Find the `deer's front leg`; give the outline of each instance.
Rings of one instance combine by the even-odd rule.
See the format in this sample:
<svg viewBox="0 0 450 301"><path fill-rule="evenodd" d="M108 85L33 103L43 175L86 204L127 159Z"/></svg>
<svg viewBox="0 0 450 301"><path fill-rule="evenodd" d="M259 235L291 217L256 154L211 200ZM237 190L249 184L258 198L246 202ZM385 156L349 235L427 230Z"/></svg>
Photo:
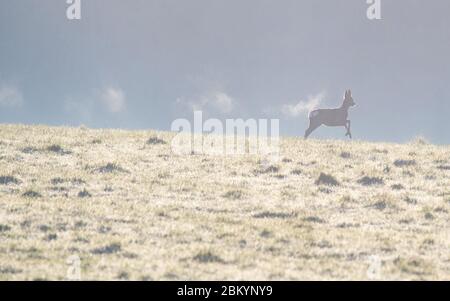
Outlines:
<svg viewBox="0 0 450 301"><path fill-rule="evenodd" d="M350 130L351 125L351 121L349 120L347 120L346 123L345 128L346 126L347 131L345 136L349 136L350 139L352 139L351 128Z"/></svg>

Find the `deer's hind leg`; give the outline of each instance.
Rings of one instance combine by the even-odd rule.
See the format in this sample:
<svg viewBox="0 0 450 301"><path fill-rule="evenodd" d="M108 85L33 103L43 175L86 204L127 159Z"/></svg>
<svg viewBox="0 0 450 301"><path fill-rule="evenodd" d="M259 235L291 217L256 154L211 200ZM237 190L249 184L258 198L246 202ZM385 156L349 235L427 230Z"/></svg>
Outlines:
<svg viewBox="0 0 450 301"><path fill-rule="evenodd" d="M346 123L345 127L347 131L345 135L345 136L349 136L350 139L352 139L351 128L350 130L351 125L351 121L349 120L347 120Z"/></svg>
<svg viewBox="0 0 450 301"><path fill-rule="evenodd" d="M321 125L321 124L310 119L310 123L308 128L305 132L305 134L304 138L307 139L311 133Z"/></svg>

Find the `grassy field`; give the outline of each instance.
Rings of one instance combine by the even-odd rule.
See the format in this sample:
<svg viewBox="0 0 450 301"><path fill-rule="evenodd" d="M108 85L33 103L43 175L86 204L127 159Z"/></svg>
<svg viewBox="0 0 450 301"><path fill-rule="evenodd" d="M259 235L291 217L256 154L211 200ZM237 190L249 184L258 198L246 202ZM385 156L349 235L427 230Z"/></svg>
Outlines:
<svg viewBox="0 0 450 301"><path fill-rule="evenodd" d="M109 130L36 126L0 125L0 280L62 280L78 275L84 280L275 280L450 279L450 147L431 145L421 140L405 144L369 143L361 141L327 141L281 138L281 161L269 165L264 158L254 155L233 156L177 155L171 151L170 142L174 134L166 132Z"/></svg>

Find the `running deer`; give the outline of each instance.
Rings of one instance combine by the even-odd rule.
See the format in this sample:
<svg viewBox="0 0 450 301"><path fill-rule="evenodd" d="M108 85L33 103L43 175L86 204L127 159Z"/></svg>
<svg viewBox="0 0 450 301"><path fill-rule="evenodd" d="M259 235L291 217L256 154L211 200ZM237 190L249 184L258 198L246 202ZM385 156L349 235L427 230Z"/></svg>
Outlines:
<svg viewBox="0 0 450 301"><path fill-rule="evenodd" d="M351 140L352 136L350 129L351 121L347 119L348 117L348 112L349 108L356 105L353 99L351 94L351 90L347 90L345 93L343 103L340 108L332 109L320 109L310 112L309 117L310 123L308 128L305 133L305 140L316 129L322 125L331 126L344 126L347 131L345 136L349 136Z"/></svg>

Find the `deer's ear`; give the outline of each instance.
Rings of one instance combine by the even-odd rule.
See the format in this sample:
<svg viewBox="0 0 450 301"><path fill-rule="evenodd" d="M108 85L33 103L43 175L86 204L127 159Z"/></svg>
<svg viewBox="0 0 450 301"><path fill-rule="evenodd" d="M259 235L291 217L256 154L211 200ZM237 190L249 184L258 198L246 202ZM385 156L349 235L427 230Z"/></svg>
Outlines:
<svg viewBox="0 0 450 301"><path fill-rule="evenodd" d="M350 88L348 91L348 95L351 96L352 94Z"/></svg>
<svg viewBox="0 0 450 301"><path fill-rule="evenodd" d="M348 90L345 90L344 98L347 98L348 94Z"/></svg>

